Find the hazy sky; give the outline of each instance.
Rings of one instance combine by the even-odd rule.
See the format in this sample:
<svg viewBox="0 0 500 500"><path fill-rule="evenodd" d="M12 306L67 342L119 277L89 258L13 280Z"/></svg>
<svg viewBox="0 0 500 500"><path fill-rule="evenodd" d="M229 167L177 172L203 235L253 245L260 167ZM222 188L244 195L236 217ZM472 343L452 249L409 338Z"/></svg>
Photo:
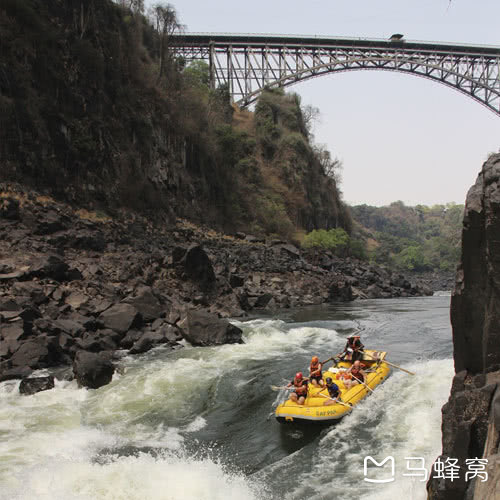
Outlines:
<svg viewBox="0 0 500 500"><path fill-rule="evenodd" d="M341 188L348 203L382 205L401 199L408 205L454 202L463 203L468 189L474 182L487 154L500 150L500 118L479 103L451 88L423 78L400 73L371 70L333 74L297 84L286 89L302 95L302 102L320 108L321 116L314 129L316 143L326 144L333 155L341 159L344 165ZM171 1L188 32L270 33L380 38L387 38L394 33L403 33L407 40L437 41L500 45L500 0L302 0L217 0L209 2L198 0Z"/></svg>

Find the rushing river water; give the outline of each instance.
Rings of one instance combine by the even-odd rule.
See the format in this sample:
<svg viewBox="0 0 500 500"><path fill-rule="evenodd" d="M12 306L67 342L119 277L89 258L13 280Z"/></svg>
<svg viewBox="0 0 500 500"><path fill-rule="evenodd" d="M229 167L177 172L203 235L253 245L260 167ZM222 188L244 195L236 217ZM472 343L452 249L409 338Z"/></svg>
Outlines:
<svg viewBox="0 0 500 500"><path fill-rule="evenodd" d="M120 372L109 385L96 390L78 389L75 382L57 382L55 389L30 396L20 396L16 381L0 383L0 498L38 500L103 499L248 500L312 500L359 499L369 495L371 499L422 499L426 497L423 477L402 476L410 472L405 457L421 457L429 468L441 449L441 407L448 397L453 372L451 330L449 323L449 295L423 298L363 301L333 306L286 311L277 318L262 318L237 323L244 331L245 344L206 348L185 348L171 353L160 348L140 357L123 357ZM326 358L342 350L347 335L359 331L366 347L389 351L388 359L416 373L415 377L394 369L391 376L336 426L301 428L279 425L271 414L281 395L270 390L270 384L280 385L300 369L305 372L312 354ZM363 460L368 454L380 462L391 455L395 464L394 482L383 483L365 482ZM381 477L388 478L387 470L380 468ZM411 467L420 466L421 461L413 461Z"/></svg>

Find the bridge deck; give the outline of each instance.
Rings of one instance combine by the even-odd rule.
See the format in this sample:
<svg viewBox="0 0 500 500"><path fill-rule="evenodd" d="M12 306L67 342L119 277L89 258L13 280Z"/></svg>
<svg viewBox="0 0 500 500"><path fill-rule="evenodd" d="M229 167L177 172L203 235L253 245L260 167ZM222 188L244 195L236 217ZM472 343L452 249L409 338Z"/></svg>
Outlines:
<svg viewBox="0 0 500 500"><path fill-rule="evenodd" d="M476 55L490 55L496 57L500 56L500 46L473 45L432 42L409 41L403 40L394 41L379 39L347 38L330 38L321 36L303 37L295 35L243 34L187 33L173 36L172 41L175 46L188 46L207 47L212 44L236 47L289 46L320 47L369 48L426 51L437 53L446 53Z"/></svg>

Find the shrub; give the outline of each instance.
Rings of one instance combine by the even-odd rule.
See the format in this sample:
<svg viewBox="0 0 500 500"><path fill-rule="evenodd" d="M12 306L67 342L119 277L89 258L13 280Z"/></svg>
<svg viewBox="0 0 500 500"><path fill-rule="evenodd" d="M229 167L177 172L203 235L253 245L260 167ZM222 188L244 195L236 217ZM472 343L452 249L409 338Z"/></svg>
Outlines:
<svg viewBox="0 0 500 500"><path fill-rule="evenodd" d="M305 236L302 245L305 248L311 248L325 250L329 250L340 256L345 255L349 247L350 239L346 231L341 228L327 230L321 229L312 231Z"/></svg>

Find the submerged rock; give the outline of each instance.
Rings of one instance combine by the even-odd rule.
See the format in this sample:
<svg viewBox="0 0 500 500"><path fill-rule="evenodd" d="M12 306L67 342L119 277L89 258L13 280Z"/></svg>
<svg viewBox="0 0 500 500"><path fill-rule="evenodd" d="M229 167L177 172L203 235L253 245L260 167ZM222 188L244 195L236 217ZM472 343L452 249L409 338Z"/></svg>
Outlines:
<svg viewBox="0 0 500 500"><path fill-rule="evenodd" d="M204 311L188 311L185 319L179 323L182 336L193 345L198 346L205 346L238 343L243 343L242 338L242 330L228 322L228 320L219 318L217 315L208 313Z"/></svg>
<svg viewBox="0 0 500 500"><path fill-rule="evenodd" d="M19 388L19 393L27 395L32 395L36 393L54 388L54 376L46 376L44 377L38 377L26 378L21 381Z"/></svg>
<svg viewBox="0 0 500 500"><path fill-rule="evenodd" d="M96 389L109 383L112 379L114 372L114 366L111 361L104 359L98 354L88 352L80 350L76 354L73 364L73 373L79 385L87 388Z"/></svg>

